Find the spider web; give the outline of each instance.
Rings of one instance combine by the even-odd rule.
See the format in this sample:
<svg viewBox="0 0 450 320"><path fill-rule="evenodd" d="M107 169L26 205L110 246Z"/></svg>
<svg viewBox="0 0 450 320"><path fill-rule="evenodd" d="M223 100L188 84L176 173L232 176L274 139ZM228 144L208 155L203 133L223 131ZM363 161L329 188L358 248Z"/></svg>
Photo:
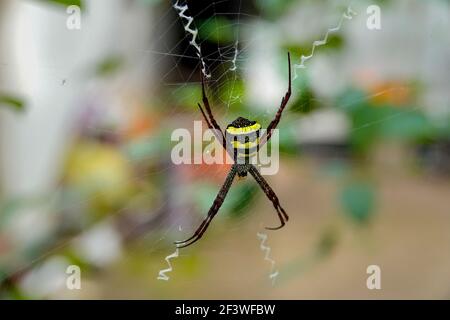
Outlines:
<svg viewBox="0 0 450 320"><path fill-rule="evenodd" d="M163 6L161 16L154 25L155 29L153 46L137 54L141 60L151 59L152 66L164 65L158 85L168 95L158 99L169 118L183 112L189 114L192 120L203 120L194 102L190 111L173 102L175 97L182 96L181 101L201 101L200 90L200 71L207 79L207 92L216 119L224 128L244 103L253 102L240 90L234 90L248 81L248 74L275 65L278 73L275 79L260 78L261 82L273 82L276 92L270 106L259 106L255 103L245 111L248 118L257 119L267 124L273 117L286 88L286 67L285 59L260 60L256 63L252 63L252 57L257 55L260 43L268 36L263 32L255 33L255 20L262 18L242 0L235 1L225 0L205 1L195 9L194 1L184 1L180 0ZM152 179L162 173L166 174L169 192L162 197L162 201L149 212L156 218L147 220L127 230L138 233L147 255L155 254L159 257L151 262L155 264L149 277L153 279L156 287L158 272L162 278L181 283L195 282L191 280L183 280L176 274L178 261L190 255L189 251L182 250L174 252L173 240L179 240L191 235L204 216L204 210L196 210L195 206L186 206L189 186L182 186L176 177L178 171L166 158L157 169L140 175L134 179ZM337 1L327 4L328 11L323 13L324 18L313 35L304 38L322 41L327 31L340 32L337 26L344 28L347 21L341 20L342 15L348 13L349 3L345 1ZM67 239L64 239L37 257L24 263L6 274L11 275L34 266L72 246L90 230L93 226ZM218 182L207 186L217 185L213 195L219 190L223 173L220 168L216 167L204 174L198 170L200 176ZM108 223L125 215L139 199L132 199L102 222ZM220 28L211 32L209 36L226 31L229 37L224 43L220 38L213 41L204 36L208 24ZM261 231L262 224L252 228L253 248L255 252L262 248L267 249L267 243L262 244L254 235ZM310 45L311 53L310 60L301 59L291 62L298 65L313 63L315 53L320 52L321 46L314 49L312 41ZM260 266L261 274L268 273L266 259L274 266L276 258L268 256L262 253ZM250 216L241 216L233 224L232 230L243 230ZM287 36L295 39L300 30L285 30ZM201 248L214 253L214 244L207 244ZM236 273L248 266L235 264ZM68 205L75 208L79 207L82 203L74 201ZM213 277L220 277L220 270L212 271ZM299 29L309 27L298 20ZM219 236L210 229L206 232L211 236ZM296 68L300 78L305 69ZM396 116L392 115L379 121L388 121ZM258 237L267 241L267 237L260 233ZM125 249L130 251L142 249L138 247ZM214 221L217 225L220 219L218 214ZM276 256L276 249L272 248L271 254ZM184 127L189 127L190 123L183 122ZM355 7L355 12L365 12ZM197 87L197 91L185 89ZM269 279L273 280L273 269ZM170 214L156 214L160 211ZM160 271L169 271L162 275ZM323 47L328 44L324 40ZM175 34L180 37L170 37ZM290 117L287 111L285 117Z"/></svg>
<svg viewBox="0 0 450 320"><path fill-rule="evenodd" d="M190 9L191 2L181 0L172 3L165 11L155 26L165 25L166 30L162 31L157 27L155 47L144 51L141 59L154 58L153 66L165 62L168 66L161 76L160 85L170 95L175 96L186 88L194 85L200 88L200 70L207 80L207 92L216 118L223 127L234 115L230 111L234 105L244 103L246 98L236 89L244 79L248 70L248 64L255 42L264 38L264 34L256 35L247 34L253 23L252 19L258 18L253 11L246 12L243 0L235 1L224 0L207 1L205 6L195 13ZM156 212L167 206L176 206L170 210L177 212L184 211L181 215L167 215L145 223L152 224L151 232L140 235L147 248L146 252L150 254L156 252L166 258L167 270L164 259L160 261L160 277L167 281L171 276L169 272L176 270L177 258L187 254L175 252L169 247L163 245L186 236L185 230L194 230L203 217L194 218L196 210L189 208L177 208L176 198L186 191L186 187L180 187L175 184L170 185L170 196L152 211ZM53 256L58 255L69 247L77 247L81 239L103 224L109 224L127 213L133 206L135 199L131 199L125 206L104 220L75 235L51 245L48 251L6 273L7 277L31 270ZM223 43L219 40L211 43L208 38L201 37L201 21L219 25L219 22L226 22L215 31L220 33L222 28L231 28L232 39ZM249 109L252 115L248 118L271 120L286 89L287 80L280 77L282 83L272 108ZM266 267L264 260L270 261L273 268L274 260L267 256L271 249L259 240L267 241L267 234L259 233L262 223L254 231L260 240L255 239L254 250L264 249L260 266L263 271ZM160 173L174 170L173 164L166 164L156 171L137 177L141 179L149 178ZM166 38L170 33L177 34L181 29L184 33L179 40L175 40L175 44L167 43ZM189 100L202 100L198 92L184 94L183 98ZM81 202L72 202L63 209L77 208L93 199L86 199ZM234 223L234 229L239 228L249 217L244 216ZM173 106L167 113L174 115L181 111L177 105ZM192 112L197 120L201 119L196 106L192 104ZM210 177L219 177L223 174L218 169L209 173ZM94 130L107 133L115 130L102 127ZM162 104L171 105L171 97L163 99ZM210 94L219 91L230 92L219 96ZM274 274L272 269L268 277L270 281L274 282ZM129 230L139 232L140 226L136 226ZM210 12L210 17L200 18L206 12ZM194 216L193 220L188 218L186 224L186 216ZM59 186L58 191L62 192L63 187ZM233 6L225 6L232 1ZM284 61L281 65L286 69ZM154 279L159 274L155 272ZM274 63L267 60L267 64ZM236 266L237 270L243 266ZM219 182L217 190L221 187Z"/></svg>
<svg viewBox="0 0 450 320"><path fill-rule="evenodd" d="M231 106L236 103L242 103L245 97L238 95L233 95L233 90L248 70L248 62L251 51L255 49L255 42L259 36L254 34L248 39L244 38L242 30L251 29L251 23L246 20L255 16L242 10L242 1L238 1L237 12L218 12L216 6L228 1L217 1L210 2L199 12L193 13L189 9L190 1L177 1L172 4L185 31L185 35L189 40L189 45L182 46L182 53L172 54L175 66L165 75L167 76L178 67L182 58L197 59L197 65L194 70L200 69L203 75L208 81L208 85L216 91L226 88L230 91L229 95L219 97L213 105L213 109L216 119L226 118ZM196 17L211 8L212 12L212 19L216 21L223 17L235 30L233 40L226 44L222 44L217 40L215 51L205 55L202 54L202 46L209 40L199 38L199 27L195 26ZM301 70L306 68L306 63L312 58L317 47L326 45L330 34L339 32L345 20L351 20L355 12L348 5L333 27L326 27L321 39L313 42L311 48L311 53L307 55L302 55L300 62L293 61L294 81L297 77L297 69ZM261 240L260 247L264 254L264 260L271 262L271 268L268 278L274 285L278 272L274 268L275 262L270 256L270 247L266 246L267 234L256 231L256 236ZM278 107L279 102L274 104L272 110L266 108L266 111L252 109L252 118L271 120ZM190 82L197 77L195 73L191 73L182 82L167 84L175 87L174 92L186 86L186 82ZM165 257L169 268L159 271L164 273L164 281L169 278L165 272L173 272L173 263L167 260L178 256L178 251ZM177 51L182 42L178 42L172 50ZM285 91L280 91L278 101L283 95ZM233 21L226 20L231 16L235 17ZM189 55L189 51L195 51Z"/></svg>

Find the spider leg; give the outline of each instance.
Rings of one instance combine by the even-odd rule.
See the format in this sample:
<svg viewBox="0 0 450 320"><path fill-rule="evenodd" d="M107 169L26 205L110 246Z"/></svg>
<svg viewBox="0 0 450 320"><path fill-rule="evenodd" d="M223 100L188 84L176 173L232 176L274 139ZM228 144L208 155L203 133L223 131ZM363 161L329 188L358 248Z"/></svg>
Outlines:
<svg viewBox="0 0 450 320"><path fill-rule="evenodd" d="M284 97L282 98L280 106L278 110L274 119L269 125L261 138L260 142L260 146L262 146L268 141L269 141L272 135L272 131L276 128L281 118L282 114L282 113L288 102L291 95L291 69L290 54L288 51L288 66L289 78L288 89Z"/></svg>
<svg viewBox="0 0 450 320"><path fill-rule="evenodd" d="M209 117L209 121L213 128L219 131L221 135L222 146L223 145L225 149L226 147L225 137L222 130L219 125L216 121L212 113L212 112L208 99L206 95L204 79L203 73L201 74L202 84L202 100L208 116Z"/></svg>
<svg viewBox="0 0 450 320"><path fill-rule="evenodd" d="M214 129L209 121L209 120L199 102L198 105L198 106L203 116L205 121L207 124L209 129L214 130Z"/></svg>
<svg viewBox="0 0 450 320"><path fill-rule="evenodd" d="M223 185L215 199L206 217L191 237L183 241L176 241L175 243L178 248L186 247L194 243L200 239L203 235L207 229L210 223L222 205L229 190L231 186L235 176L237 172L235 166L233 165Z"/></svg>
<svg viewBox="0 0 450 320"><path fill-rule="evenodd" d="M203 109L199 103L198 106L203 116L205 121L207 124L209 129L212 130L214 135L218 141L220 141L222 146L226 149L226 145L224 143L223 136L220 130L220 135L218 131L218 130L213 127L210 122Z"/></svg>
<svg viewBox="0 0 450 320"><path fill-rule="evenodd" d="M249 171L256 181L260 186L266 195L273 204L276 210L281 223L281 225L277 227L266 227L266 229L272 230L276 230L282 228L285 224L286 221L288 221L289 217L281 206L279 202L278 198L275 193L267 182L262 176L254 165L251 165Z"/></svg>

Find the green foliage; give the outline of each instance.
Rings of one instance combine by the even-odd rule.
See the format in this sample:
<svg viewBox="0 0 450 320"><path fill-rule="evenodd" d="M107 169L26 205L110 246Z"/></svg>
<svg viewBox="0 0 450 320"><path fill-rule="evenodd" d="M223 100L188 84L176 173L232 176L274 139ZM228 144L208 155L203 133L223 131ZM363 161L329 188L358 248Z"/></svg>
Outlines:
<svg viewBox="0 0 450 320"><path fill-rule="evenodd" d="M143 161L147 161L150 159L156 159L160 158L162 154L169 154L170 156L170 151L173 146L171 139L171 131L167 128L162 128L156 132L152 133L151 137L147 136L138 139L134 139L123 147L128 159L135 162Z"/></svg>
<svg viewBox="0 0 450 320"><path fill-rule="evenodd" d="M327 228L322 234L317 244L316 251L316 255L323 258L329 256L334 250L336 248L339 241L339 235L338 231L334 228Z"/></svg>
<svg viewBox="0 0 450 320"><path fill-rule="evenodd" d="M6 107L16 111L23 111L25 108L25 104L23 100L15 96L10 95L6 94L0 94L0 107Z"/></svg>
<svg viewBox="0 0 450 320"><path fill-rule="evenodd" d="M382 122L380 125L380 130L385 137L413 140L424 138L428 136L432 133L432 128L431 124L423 114L411 108L404 110L396 108L394 109L390 107L386 107L386 113L393 118Z"/></svg>
<svg viewBox="0 0 450 320"><path fill-rule="evenodd" d="M436 124L435 133L436 138L438 138L449 139L450 135L450 116L446 116L448 117L443 117L441 120L441 122Z"/></svg>
<svg viewBox="0 0 450 320"><path fill-rule="evenodd" d="M309 39L301 43L290 43L283 46L284 51L289 51L291 54L292 61L299 61L302 55L306 56L310 55L312 50L313 42L324 36L322 35L318 35L313 39ZM329 34L326 46L321 46L320 48L316 48L315 54L318 54L326 52L339 50L345 46L345 40L342 35L330 33L332 34Z"/></svg>
<svg viewBox="0 0 450 320"><path fill-rule="evenodd" d="M358 153L365 153L372 147L375 142L381 139L393 139L405 141L418 141L432 137L435 131L431 123L419 109L418 107L411 107L405 106L399 107L387 104L383 105L375 105L371 103L363 92L356 90L349 90L337 99L337 106L349 115L352 125L350 133L350 143L354 151Z"/></svg>
<svg viewBox="0 0 450 320"><path fill-rule="evenodd" d="M69 7L67 6L75 5L81 8L82 10L84 7L84 1L82 0L41 0L41 2L45 2L47 3L59 5Z"/></svg>
<svg viewBox="0 0 450 320"><path fill-rule="evenodd" d="M300 70L297 75L296 79L293 79L292 84L292 90L298 94L294 95L295 99L291 97L289 104L288 112L293 112L302 114L306 114L320 107L320 104L317 102L316 95L312 88L309 78L308 73ZM280 67L285 74L285 77L288 78L288 72L286 67L285 52L292 49L287 48L283 50L283 59L281 64L280 62ZM301 59L295 57L295 53L293 56L291 50L291 61L298 61Z"/></svg>
<svg viewBox="0 0 450 320"><path fill-rule="evenodd" d="M200 39L215 43L230 43L235 41L235 28L231 21L221 16L217 16L203 21L198 29Z"/></svg>
<svg viewBox="0 0 450 320"><path fill-rule="evenodd" d="M320 107L319 103L317 103L316 95L312 89L311 85L306 73L302 73L292 82L293 90L298 93L296 99L291 101L289 105L289 111L298 113L302 114L306 114Z"/></svg>
<svg viewBox="0 0 450 320"><path fill-rule="evenodd" d="M346 177L349 173L351 169L351 166L349 162L344 160L339 159L336 159L325 162L320 168L320 174L328 178L342 179Z"/></svg>
<svg viewBox="0 0 450 320"><path fill-rule="evenodd" d="M291 4L295 2L295 0L255 0L255 4L257 7L262 13L265 16L269 19L274 20L278 18L286 12L289 8Z"/></svg>
<svg viewBox="0 0 450 320"><path fill-rule="evenodd" d="M197 84L186 83L178 88L171 92L172 96L172 101L176 104L180 106L184 107L188 110L197 112L198 110L197 104L201 101L202 94L201 89L201 85Z"/></svg>
<svg viewBox="0 0 450 320"><path fill-rule="evenodd" d="M123 60L121 57L117 56L111 56L106 58L97 65L96 70L96 74L99 76L109 76L117 72L123 64Z"/></svg>
<svg viewBox="0 0 450 320"><path fill-rule="evenodd" d="M254 181L251 181L252 177L247 177L247 181L238 183L234 183L227 196L220 210L226 213L232 217L238 217L244 214L258 192L258 187ZM213 185L209 183L205 184L196 184L194 188L193 187L194 196L201 212L208 212L220 188L221 184Z"/></svg>
<svg viewBox="0 0 450 320"><path fill-rule="evenodd" d="M372 186L366 183L359 182L355 182L349 184L345 186L341 192L340 197L340 201L345 213L349 217L354 221L361 224L368 222L374 210L375 198L375 194Z"/></svg>
<svg viewBox="0 0 450 320"><path fill-rule="evenodd" d="M231 112L240 110L243 106L243 101L245 94L245 90L246 90L244 82L240 79L236 79L235 81L226 81L219 89L218 95L221 102L231 102L229 108Z"/></svg>
<svg viewBox="0 0 450 320"><path fill-rule="evenodd" d="M253 198L254 199L259 187L257 185L255 181L247 181L244 183L235 184L231 190L230 188L230 193L228 197L229 204L227 210L230 216L235 217L242 216L253 202ZM248 177L247 179L252 180L254 178Z"/></svg>
<svg viewBox="0 0 450 320"><path fill-rule="evenodd" d="M194 183L192 189L193 194L195 201L194 201L198 206L198 212L208 212L208 211L212 204L220 188L218 184L215 188L212 183Z"/></svg>
<svg viewBox="0 0 450 320"><path fill-rule="evenodd" d="M280 127L279 134L279 150L280 154L285 155L296 155L298 152L297 145L297 141L296 124L293 120L283 119L283 122ZM270 151L270 145L268 149Z"/></svg>

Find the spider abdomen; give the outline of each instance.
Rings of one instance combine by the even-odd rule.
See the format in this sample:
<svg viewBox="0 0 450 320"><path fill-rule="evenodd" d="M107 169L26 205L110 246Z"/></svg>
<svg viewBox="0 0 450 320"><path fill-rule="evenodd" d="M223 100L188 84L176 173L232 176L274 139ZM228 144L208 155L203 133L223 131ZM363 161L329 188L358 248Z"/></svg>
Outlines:
<svg viewBox="0 0 450 320"><path fill-rule="evenodd" d="M251 121L244 118L240 117L227 126L226 132L226 136L227 142L228 147L232 149L235 161L240 162L247 163L251 157L255 156L258 152L260 131L261 125L255 121Z"/></svg>

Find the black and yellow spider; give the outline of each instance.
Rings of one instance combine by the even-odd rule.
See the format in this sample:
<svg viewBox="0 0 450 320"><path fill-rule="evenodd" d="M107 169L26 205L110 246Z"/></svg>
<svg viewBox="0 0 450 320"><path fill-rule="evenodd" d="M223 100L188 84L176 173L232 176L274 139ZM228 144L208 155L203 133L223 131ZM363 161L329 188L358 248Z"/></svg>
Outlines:
<svg viewBox="0 0 450 320"><path fill-rule="evenodd" d="M277 227L268 227L265 229L274 230L282 228L289 217L281 206L275 193L253 164L250 163L250 158L254 156L265 143L271 138L273 130L277 127L284 109L291 95L291 71L290 56L288 52L289 83L287 92L281 101L280 106L273 121L272 121L260 139L259 135L261 126L258 122L239 117L226 127L225 135L214 118L205 91L204 79L202 74L202 100L207 113L206 115L200 103L198 105L207 125L214 133L217 139L222 142L223 148L228 151L234 161L230 171L226 178L225 182L215 199L212 206L208 212L207 216L191 237L183 241L179 241L175 242L179 248L186 247L197 241L201 238L223 203L228 192L236 175L243 177L247 176L248 171L251 174L273 204L277 212L281 225Z"/></svg>

